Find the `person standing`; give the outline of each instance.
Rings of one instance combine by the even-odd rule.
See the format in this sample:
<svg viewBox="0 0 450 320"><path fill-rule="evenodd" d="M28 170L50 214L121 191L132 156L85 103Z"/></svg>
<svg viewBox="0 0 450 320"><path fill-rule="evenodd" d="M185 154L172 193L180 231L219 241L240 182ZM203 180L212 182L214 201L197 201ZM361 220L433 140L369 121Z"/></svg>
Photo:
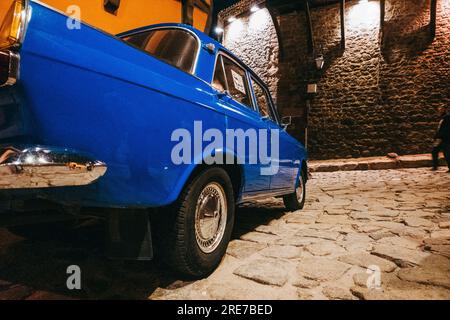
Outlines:
<svg viewBox="0 0 450 320"><path fill-rule="evenodd" d="M438 129L436 133L432 151L433 165L433 170L437 170L439 163L439 152L443 151L450 173L450 115L448 111L449 107L439 107L438 111L441 117L441 120L439 124Z"/></svg>

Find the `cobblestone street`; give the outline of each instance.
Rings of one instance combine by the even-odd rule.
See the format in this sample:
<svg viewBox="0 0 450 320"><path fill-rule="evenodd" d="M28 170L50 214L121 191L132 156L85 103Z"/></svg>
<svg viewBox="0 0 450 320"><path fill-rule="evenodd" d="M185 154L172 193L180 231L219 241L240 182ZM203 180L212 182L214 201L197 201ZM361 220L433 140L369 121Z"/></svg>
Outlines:
<svg viewBox="0 0 450 320"><path fill-rule="evenodd" d="M76 298L203 299L444 299L450 299L450 175L442 167L437 173L425 169L415 169L314 173L308 184L307 203L303 211L285 212L281 200L273 199L257 203L248 203L238 210L234 238L220 267L208 279L192 282L177 281L176 275L166 273L158 263L133 263L111 262L102 257L102 241L98 233L88 232L73 239L58 239L36 242L16 237L4 229L0 231L0 298L35 299L65 296ZM65 289L66 274L64 269L71 264L79 264L83 271L83 291L73 293ZM368 283L376 285L377 279L381 279L381 288L368 289Z"/></svg>

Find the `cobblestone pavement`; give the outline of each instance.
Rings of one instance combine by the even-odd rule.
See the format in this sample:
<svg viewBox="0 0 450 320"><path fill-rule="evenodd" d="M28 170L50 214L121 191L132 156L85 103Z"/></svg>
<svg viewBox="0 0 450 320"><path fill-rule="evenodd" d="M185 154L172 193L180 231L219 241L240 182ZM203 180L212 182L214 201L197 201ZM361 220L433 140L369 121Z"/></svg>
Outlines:
<svg viewBox="0 0 450 320"><path fill-rule="evenodd" d="M234 238L220 267L207 279L191 282L178 280L176 275L170 274L156 263L133 263L111 262L100 256L103 248L97 233L87 232L70 239L56 239L38 242L19 238L4 230L0 232L0 299L11 298L47 299L64 297L88 298L219 299L450 299L450 174L442 170L434 173L428 169L405 169L399 170L315 173L308 184L308 199L304 211L286 212L281 201L276 199L246 204L238 210ZM66 276L65 269L70 264L79 264L83 271L83 291L70 293L65 287ZM367 284L374 286L380 288L368 288Z"/></svg>

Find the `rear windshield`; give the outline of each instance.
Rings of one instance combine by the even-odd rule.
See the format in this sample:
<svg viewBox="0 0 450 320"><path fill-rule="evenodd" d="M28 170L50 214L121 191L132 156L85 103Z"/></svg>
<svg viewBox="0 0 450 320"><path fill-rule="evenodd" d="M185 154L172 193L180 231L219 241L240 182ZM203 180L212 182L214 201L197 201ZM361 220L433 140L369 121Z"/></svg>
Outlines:
<svg viewBox="0 0 450 320"><path fill-rule="evenodd" d="M196 38L189 32L179 29L157 29L143 32L123 37L123 40L136 47L167 63L180 69L188 73L193 73L199 45Z"/></svg>

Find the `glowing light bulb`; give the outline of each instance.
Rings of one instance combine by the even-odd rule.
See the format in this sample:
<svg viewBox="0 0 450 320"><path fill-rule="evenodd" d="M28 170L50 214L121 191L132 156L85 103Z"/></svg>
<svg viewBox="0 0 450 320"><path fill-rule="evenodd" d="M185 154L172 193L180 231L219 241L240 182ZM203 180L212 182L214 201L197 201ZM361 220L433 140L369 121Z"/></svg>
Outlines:
<svg viewBox="0 0 450 320"><path fill-rule="evenodd" d="M250 11L253 13L259 11L261 8L259 6L255 5L252 7L251 7Z"/></svg>

